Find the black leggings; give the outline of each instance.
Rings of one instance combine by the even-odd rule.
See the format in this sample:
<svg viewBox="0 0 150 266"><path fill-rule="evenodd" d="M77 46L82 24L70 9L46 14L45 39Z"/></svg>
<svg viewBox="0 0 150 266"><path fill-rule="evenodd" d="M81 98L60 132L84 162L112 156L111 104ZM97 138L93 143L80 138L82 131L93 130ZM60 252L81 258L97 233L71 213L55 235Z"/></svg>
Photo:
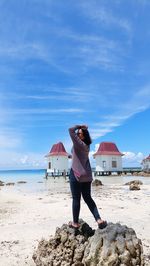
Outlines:
<svg viewBox="0 0 150 266"><path fill-rule="evenodd" d="M79 221L80 205L81 195L81 193L84 200L88 206L96 221L101 218L100 217L100 216L96 205L94 201L91 196L91 182L84 182L82 183L78 182L74 175L73 170L71 169L69 177L70 179L70 186L73 200L72 203L73 221L74 223L78 223Z"/></svg>

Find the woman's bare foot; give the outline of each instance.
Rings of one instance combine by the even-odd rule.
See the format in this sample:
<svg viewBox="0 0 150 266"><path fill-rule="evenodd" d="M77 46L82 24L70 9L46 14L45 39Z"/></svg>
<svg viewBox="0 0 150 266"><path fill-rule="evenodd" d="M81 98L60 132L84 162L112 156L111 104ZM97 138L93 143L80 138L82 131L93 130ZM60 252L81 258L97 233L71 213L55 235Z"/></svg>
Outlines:
<svg viewBox="0 0 150 266"><path fill-rule="evenodd" d="M97 221L98 224L104 223L102 222L105 222L105 220L99 219Z"/></svg>
<svg viewBox="0 0 150 266"><path fill-rule="evenodd" d="M99 229L102 229L106 227L107 225L107 221L100 219L98 219L97 222Z"/></svg>
<svg viewBox="0 0 150 266"><path fill-rule="evenodd" d="M70 221L69 223L69 227L75 228L79 228L80 226L80 224L79 223L75 223Z"/></svg>

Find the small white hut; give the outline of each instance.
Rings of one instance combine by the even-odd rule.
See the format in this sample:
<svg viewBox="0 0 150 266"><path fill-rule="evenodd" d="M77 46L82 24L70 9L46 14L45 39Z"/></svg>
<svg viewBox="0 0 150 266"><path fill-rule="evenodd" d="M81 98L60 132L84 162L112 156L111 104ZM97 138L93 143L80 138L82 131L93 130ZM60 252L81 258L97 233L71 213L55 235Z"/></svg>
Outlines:
<svg viewBox="0 0 150 266"><path fill-rule="evenodd" d="M47 174L61 175L59 174L63 173L67 173L68 171L68 158L70 158L70 156L66 151L64 146L62 142L60 142L58 143L53 145L49 153L45 156L47 159L48 165L47 170Z"/></svg>
<svg viewBox="0 0 150 266"><path fill-rule="evenodd" d="M115 143L109 142L103 142L101 143L100 143L99 147L96 153L93 155L96 161L96 171L103 172L117 172L122 171L122 158L123 154L119 151Z"/></svg>
<svg viewBox="0 0 150 266"><path fill-rule="evenodd" d="M142 165L143 171L148 172L150 172L150 153L149 156L144 159L143 158Z"/></svg>

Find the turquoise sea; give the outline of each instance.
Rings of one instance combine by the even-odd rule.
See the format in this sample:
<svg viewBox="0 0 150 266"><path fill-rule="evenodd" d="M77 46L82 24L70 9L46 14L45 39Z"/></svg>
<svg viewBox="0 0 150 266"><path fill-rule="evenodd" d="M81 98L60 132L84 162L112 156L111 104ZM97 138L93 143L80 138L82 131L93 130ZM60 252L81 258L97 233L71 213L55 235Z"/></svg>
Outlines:
<svg viewBox="0 0 150 266"><path fill-rule="evenodd" d="M6 183L13 182L16 184L13 186L5 186L5 189L11 189L20 190L24 192L36 192L40 191L44 189L44 185L45 170L43 169L39 169L41 170L0 170L0 180ZM17 182L19 181L24 181L27 183L23 184L19 184ZM38 183L38 182L42 182L43 183Z"/></svg>
<svg viewBox="0 0 150 266"><path fill-rule="evenodd" d="M55 179L52 177L48 177L48 179L45 179L45 169L40 169L38 170L0 170L0 180L6 183L10 182L14 182L16 184L12 187L16 190L26 192L40 192L47 191L50 189L56 189L60 190L64 188L65 188L68 177L66 179L63 177L56 177ZM122 185L129 181L137 179L142 181L144 185L146 185L150 184L150 177L134 176L102 176L98 177L93 177L99 179L100 179L104 185ZM17 182L19 181L24 181L28 182L24 184L18 184ZM5 186L4 190L5 189L9 189L13 186Z"/></svg>
<svg viewBox="0 0 150 266"><path fill-rule="evenodd" d="M45 175L45 169L38 169L36 170L0 170L0 180L4 181L5 182L17 182L21 180L33 183L33 182L42 181Z"/></svg>

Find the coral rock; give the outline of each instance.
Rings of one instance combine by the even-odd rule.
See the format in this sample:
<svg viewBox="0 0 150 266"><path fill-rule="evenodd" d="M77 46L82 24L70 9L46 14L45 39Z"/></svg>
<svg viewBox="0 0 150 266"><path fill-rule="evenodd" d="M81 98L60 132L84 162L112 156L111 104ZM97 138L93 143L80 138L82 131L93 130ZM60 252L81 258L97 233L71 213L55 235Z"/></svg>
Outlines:
<svg viewBox="0 0 150 266"><path fill-rule="evenodd" d="M14 182L10 182L5 184L8 186L11 186L16 184Z"/></svg>
<svg viewBox="0 0 150 266"><path fill-rule="evenodd" d="M140 186L136 184L131 184L129 187L130 190L140 190Z"/></svg>
<svg viewBox="0 0 150 266"><path fill-rule="evenodd" d="M0 186L4 186L4 182L0 180Z"/></svg>
<svg viewBox="0 0 150 266"><path fill-rule="evenodd" d="M47 241L43 239L40 241L37 249L33 255L33 259L36 265L37 266L104 266L143 266L144 264L143 254L143 250L141 240L136 237L136 232L131 228L126 227L128 226L123 226L118 223L117 224L109 223L105 229L98 229L95 231L90 228L89 225L82 221L79 229L76 230L69 227L68 225L64 224L61 228L57 228L56 232L54 237Z"/></svg>
<svg viewBox="0 0 150 266"><path fill-rule="evenodd" d="M95 179L92 183L93 186L102 186L103 185L101 181L97 179Z"/></svg>
<svg viewBox="0 0 150 266"><path fill-rule="evenodd" d="M136 185L142 185L143 184L142 181L138 180L133 180L124 184L127 185L133 185L131 184Z"/></svg>

